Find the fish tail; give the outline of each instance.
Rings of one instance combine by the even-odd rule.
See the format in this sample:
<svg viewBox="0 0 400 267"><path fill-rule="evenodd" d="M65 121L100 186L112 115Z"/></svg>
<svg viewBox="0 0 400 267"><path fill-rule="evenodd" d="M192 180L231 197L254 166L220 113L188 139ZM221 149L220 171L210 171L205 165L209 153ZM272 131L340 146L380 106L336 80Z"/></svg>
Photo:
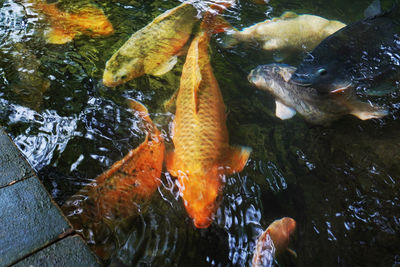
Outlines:
<svg viewBox="0 0 400 267"><path fill-rule="evenodd" d="M221 38L222 42L221 43L223 48L231 48L239 44L239 40L236 36L236 33L239 32L236 28L233 27L225 31L225 35L224 33Z"/></svg>

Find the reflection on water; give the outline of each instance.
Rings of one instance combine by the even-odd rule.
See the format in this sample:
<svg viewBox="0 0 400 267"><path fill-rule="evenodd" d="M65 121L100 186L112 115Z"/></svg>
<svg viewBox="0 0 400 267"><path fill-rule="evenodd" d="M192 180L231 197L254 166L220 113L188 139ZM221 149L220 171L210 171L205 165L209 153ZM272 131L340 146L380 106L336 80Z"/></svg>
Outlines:
<svg viewBox="0 0 400 267"><path fill-rule="evenodd" d="M257 47L243 44L227 49L221 46L221 36L212 39L211 52L212 64L227 107L227 123L231 143L252 147L251 159L241 173L227 177L222 199L213 224L207 229L195 229L185 210L174 180L166 171L161 178L161 187L154 195L149 206L136 217L128 233L119 239L119 247L108 262L115 265L194 266L233 266L249 265L258 235L275 219L287 216L294 218L298 226L291 246L298 254L297 260L287 254L279 256L276 261L282 266L349 266L360 265L391 266L400 263L400 214L400 173L399 100L397 92L374 96L372 101L390 107L390 115L380 120L362 121L347 116L327 127L309 125L300 116L286 121L277 120L274 114L275 104L270 96L250 86L246 78L250 70L261 64L273 63L273 56ZM179 1L105 1L97 3L112 22L116 33L107 37L93 37L82 34L66 45L53 45L44 43L43 32L46 21L22 1L2 1L0 14L0 120L39 175L59 205L141 143L145 135L138 119L131 115L125 103L126 98L136 99L146 105L153 120L165 137L167 147L171 149L170 126L173 115L163 109L162 105L178 87L184 57L179 57L177 66L170 72L160 77L144 76L113 89L106 88L101 82L105 62L131 35L165 11L178 5ZM289 10L299 13L309 13L349 23L360 19L369 1L358 1L350 6L348 1L337 0L323 3L316 1L272 1L267 5L258 5L251 1L242 0L222 15L239 30L271 17L276 17ZM39 105L29 105L18 96L12 86L20 68L34 69L41 79L50 81L50 86L34 97ZM34 63L26 67L18 65L11 53L17 53L18 43L31 53ZM304 55L298 55L288 59L286 63L297 64ZM74 1L63 0L65 6Z"/></svg>

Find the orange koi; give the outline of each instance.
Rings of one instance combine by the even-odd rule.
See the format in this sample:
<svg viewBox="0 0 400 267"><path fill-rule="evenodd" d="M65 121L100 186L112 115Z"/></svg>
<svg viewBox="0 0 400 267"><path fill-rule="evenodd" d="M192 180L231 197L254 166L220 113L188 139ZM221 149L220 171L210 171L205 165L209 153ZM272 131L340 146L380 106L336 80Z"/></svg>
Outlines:
<svg viewBox="0 0 400 267"><path fill-rule="evenodd" d="M36 1L33 3L33 7L45 15L49 22L51 27L46 33L46 42L54 44L63 44L72 40L76 35L85 34L93 37L100 36L108 36L114 32L113 26L104 13L103 10L93 6L83 8L76 12L64 12L57 7L57 3L48 4L44 2Z"/></svg>
<svg viewBox="0 0 400 267"><path fill-rule="evenodd" d="M191 43L183 69L177 98L175 120L174 118L172 136L175 150L167 155L167 168L171 175L178 177L180 193L187 211L197 228L207 228L211 223L219 204L217 199L221 192L224 184L223 175L241 171L247 162L251 149L240 147L230 147L229 144L224 101L211 66L208 51L210 36L208 32L203 30L197 34Z"/></svg>
<svg viewBox="0 0 400 267"><path fill-rule="evenodd" d="M124 158L113 164L111 168L96 178L93 182L86 186L68 200L62 207L69 220L77 231L81 233L95 252L103 259L107 259L115 247L117 242L110 242L112 234L116 235L120 232L120 228L139 214L141 207L144 203L150 199L160 184L160 178L164 156L165 148L163 139L160 132L152 122L145 107L141 104L134 101L130 101L130 107L138 112L145 122L148 133L144 142L135 149L131 150Z"/></svg>
<svg viewBox="0 0 400 267"><path fill-rule="evenodd" d="M273 261L276 254L280 254L287 250L295 256L297 257L297 254L292 250L288 248L289 243L289 239L291 235L295 230L296 226L296 221L289 217L284 217L283 219L277 220L270 224L266 231L263 232L258 239L254 253L252 261L252 267L265 266L272 266Z"/></svg>

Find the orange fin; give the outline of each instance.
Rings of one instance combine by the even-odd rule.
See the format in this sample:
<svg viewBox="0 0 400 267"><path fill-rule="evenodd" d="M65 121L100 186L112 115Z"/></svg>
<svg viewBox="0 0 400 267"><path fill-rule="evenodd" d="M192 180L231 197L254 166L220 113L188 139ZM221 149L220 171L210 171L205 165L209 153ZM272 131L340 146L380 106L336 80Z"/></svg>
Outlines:
<svg viewBox="0 0 400 267"><path fill-rule="evenodd" d="M76 32L71 31L71 32L65 30L65 29L58 27L51 27L45 34L45 38L47 43L54 44L64 44L69 42L73 40L76 35Z"/></svg>
<svg viewBox="0 0 400 267"><path fill-rule="evenodd" d="M166 167L168 171L172 176L177 177L177 172L175 166L175 153L171 151L166 153L166 157L165 161L166 163Z"/></svg>
<svg viewBox="0 0 400 267"><path fill-rule="evenodd" d="M225 174L231 174L233 173L242 171L247 162L249 157L252 150L251 148L247 147L229 147L225 152L226 157L223 160L222 165L225 169Z"/></svg>

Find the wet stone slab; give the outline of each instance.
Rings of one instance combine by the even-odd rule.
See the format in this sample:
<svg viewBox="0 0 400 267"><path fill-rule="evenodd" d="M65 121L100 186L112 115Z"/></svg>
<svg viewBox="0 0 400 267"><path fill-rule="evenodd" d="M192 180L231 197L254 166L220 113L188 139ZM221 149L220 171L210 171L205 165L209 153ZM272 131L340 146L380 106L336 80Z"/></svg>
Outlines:
<svg viewBox="0 0 400 267"><path fill-rule="evenodd" d="M14 181L18 181L22 179L27 178L35 174L22 155L14 144L10 139L1 126L0 127L0 188L6 186Z"/></svg>
<svg viewBox="0 0 400 267"><path fill-rule="evenodd" d="M61 212L51 200L50 197L36 176L19 182L12 185L0 188L0 266L6 266L13 263L35 251L40 249L58 239L60 235L72 230L70 226L64 217Z"/></svg>
<svg viewBox="0 0 400 267"><path fill-rule="evenodd" d="M18 266L22 267L29 266L87 266L101 266L98 261L96 257L86 245L82 239L78 235L67 237L47 247L23 260L12 266Z"/></svg>

